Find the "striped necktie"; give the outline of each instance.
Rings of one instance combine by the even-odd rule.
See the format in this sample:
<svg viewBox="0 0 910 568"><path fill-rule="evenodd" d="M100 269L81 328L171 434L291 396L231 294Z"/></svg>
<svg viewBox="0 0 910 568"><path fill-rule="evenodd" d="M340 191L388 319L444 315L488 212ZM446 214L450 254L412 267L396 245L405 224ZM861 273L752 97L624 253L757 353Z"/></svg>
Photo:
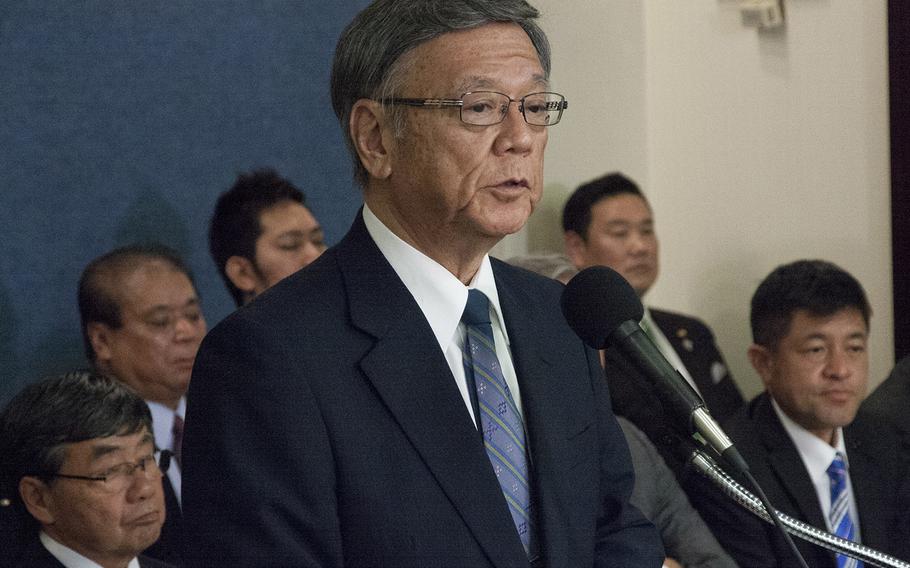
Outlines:
<svg viewBox="0 0 910 568"><path fill-rule="evenodd" d="M473 379L480 416L480 424L486 451L498 480L520 538L527 553L531 552L532 530L529 489L529 471L523 423L506 383L496 354L489 312L489 301L481 291L471 289L462 319L466 327L466 337L463 353L463 361L467 379Z"/></svg>
<svg viewBox="0 0 910 568"><path fill-rule="evenodd" d="M850 496L849 487L847 483L847 470L843 455L839 451L827 470L830 483L831 507L829 515L830 525L835 535L847 540L856 541L855 527L849 513ZM863 563L846 555L836 554L838 568L862 568Z"/></svg>

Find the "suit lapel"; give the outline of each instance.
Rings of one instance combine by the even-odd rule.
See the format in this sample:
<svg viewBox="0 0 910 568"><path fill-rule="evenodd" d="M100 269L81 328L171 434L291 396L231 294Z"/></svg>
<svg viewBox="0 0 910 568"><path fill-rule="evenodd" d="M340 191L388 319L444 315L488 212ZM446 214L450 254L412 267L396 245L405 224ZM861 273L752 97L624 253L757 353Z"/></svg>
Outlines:
<svg viewBox="0 0 910 568"><path fill-rule="evenodd" d="M359 216L344 242L339 245L339 263L348 295L352 324L374 337L374 346L360 362L360 367L423 461L495 566L516 566L516 559L527 559L507 508L488 505L503 500L503 495L491 467L478 432L471 419L451 372L428 323L416 302L375 245Z"/></svg>
<svg viewBox="0 0 910 568"><path fill-rule="evenodd" d="M767 394L762 394L763 399L756 409L758 423L766 425L761 431L762 441L767 449L770 465L783 490L787 495L796 515L815 527L825 529L826 525L814 487L796 448L774 411Z"/></svg>

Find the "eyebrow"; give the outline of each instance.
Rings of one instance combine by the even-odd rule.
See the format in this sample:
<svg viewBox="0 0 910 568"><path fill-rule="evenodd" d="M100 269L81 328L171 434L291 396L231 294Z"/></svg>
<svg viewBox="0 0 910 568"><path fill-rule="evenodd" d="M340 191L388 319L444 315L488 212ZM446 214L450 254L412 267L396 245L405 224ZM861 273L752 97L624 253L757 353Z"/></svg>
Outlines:
<svg viewBox="0 0 910 568"><path fill-rule="evenodd" d="M498 88L491 79L481 76L469 76L462 80L455 86L455 90L460 93L471 92L478 89L494 89ZM544 89L549 88L549 82L544 75L539 74L535 74L532 79L535 84Z"/></svg>
<svg viewBox="0 0 910 568"><path fill-rule="evenodd" d="M275 239L281 239L287 237L309 238L323 233L323 228L319 225L307 230L291 229L276 235Z"/></svg>
<svg viewBox="0 0 910 568"><path fill-rule="evenodd" d="M92 447L91 454L91 461L95 461L107 455L128 449L122 445L112 444L97 444ZM154 446L154 440L152 434L147 431L140 441L138 446L150 445Z"/></svg>
<svg viewBox="0 0 910 568"><path fill-rule="evenodd" d="M653 219L647 219L639 221L626 220L620 219L614 219L606 222L605 224L607 227L620 226L637 226L648 225L653 226L654 222Z"/></svg>
<svg viewBox="0 0 910 568"><path fill-rule="evenodd" d="M868 340L868 332L857 331L850 334L845 338L848 340L859 339ZM819 332L815 332L805 337L805 341L816 340L826 340L831 337Z"/></svg>
<svg viewBox="0 0 910 568"><path fill-rule="evenodd" d="M143 313L144 317L150 316L160 312L166 312L172 309L169 305L157 305L150 308ZM182 306L178 307L178 309L195 306L199 305L199 299L197 296L193 296L186 301Z"/></svg>

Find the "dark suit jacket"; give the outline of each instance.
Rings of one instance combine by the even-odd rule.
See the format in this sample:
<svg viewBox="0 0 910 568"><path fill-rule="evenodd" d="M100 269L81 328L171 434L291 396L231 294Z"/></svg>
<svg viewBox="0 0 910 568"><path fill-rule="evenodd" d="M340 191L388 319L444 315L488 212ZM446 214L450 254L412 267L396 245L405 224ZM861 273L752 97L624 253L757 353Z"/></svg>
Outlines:
<svg viewBox="0 0 910 568"><path fill-rule="evenodd" d="M26 547L23 554L18 563L14 564L14 568L64 568L64 565L57 560L43 545L36 534ZM138 559L141 568L173 568L172 565L141 555Z"/></svg>
<svg viewBox="0 0 910 568"><path fill-rule="evenodd" d="M728 418L744 405L744 400L727 368L710 329L697 319L675 313L651 309L652 318L669 341L696 383L711 414L719 423ZM606 352L606 371L610 386L613 408L616 414L627 418L648 436L658 449L666 462L681 479L686 456L678 454L677 435L688 436L689 432L684 432L686 422L674 416L667 414L651 384L620 352L610 347ZM715 369L724 371L718 380L714 380Z"/></svg>
<svg viewBox="0 0 910 568"><path fill-rule="evenodd" d="M165 522L162 527L161 534L158 540L144 552L145 556L156 559L177 566L182 564L182 554L184 545L183 540L182 514L180 506L170 480L166 475L162 480L164 492L166 512Z"/></svg>
<svg viewBox="0 0 910 568"><path fill-rule="evenodd" d="M907 467L899 451L899 443L896 437L883 430L869 417L861 414L844 431L852 484L858 509L862 543L903 559L908 559L907 507L908 503L906 487ZM813 485L795 446L774 412L768 394L761 394L724 426L775 508L791 516L824 530L826 525ZM798 566L785 542L773 526L760 520L708 486L706 481L695 487L689 486L692 500L721 543L742 567ZM794 541L810 567L836 567L834 554L794 537Z"/></svg>
<svg viewBox="0 0 910 568"><path fill-rule="evenodd" d="M414 300L370 238L359 215L347 237L304 270L283 281L214 328L202 343L190 387L183 451L183 503L188 556L193 565L439 567L528 567L528 560L475 427L431 328ZM548 568L594 566L660 566L662 551L656 529L628 502L633 480L628 448L607 403L608 395L596 355L571 333L559 310L560 284L494 260L494 271L521 391L534 470L532 476L541 547Z"/></svg>
<svg viewBox="0 0 910 568"><path fill-rule="evenodd" d="M902 438L905 447L910 449L910 396L910 357L904 357L894 368L887 379L879 385L873 393L863 402L862 407L865 411L886 423L898 431Z"/></svg>

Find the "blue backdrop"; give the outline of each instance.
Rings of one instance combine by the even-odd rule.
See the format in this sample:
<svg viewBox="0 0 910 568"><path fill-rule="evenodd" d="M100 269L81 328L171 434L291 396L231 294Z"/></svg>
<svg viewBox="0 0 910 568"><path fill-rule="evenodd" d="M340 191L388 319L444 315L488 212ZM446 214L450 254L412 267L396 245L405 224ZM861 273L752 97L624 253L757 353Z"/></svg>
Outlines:
<svg viewBox="0 0 910 568"><path fill-rule="evenodd" d="M0 3L0 247L0 406L26 382L50 373L85 364L75 298L78 278L87 261L115 247L138 241L159 241L181 251L194 271L210 327L234 309L207 251L206 231L217 194L228 188L239 172L270 165L303 188L332 245L344 234L361 201L327 92L332 52L342 28L368 1L255 0L97 1L44 0Z"/></svg>

